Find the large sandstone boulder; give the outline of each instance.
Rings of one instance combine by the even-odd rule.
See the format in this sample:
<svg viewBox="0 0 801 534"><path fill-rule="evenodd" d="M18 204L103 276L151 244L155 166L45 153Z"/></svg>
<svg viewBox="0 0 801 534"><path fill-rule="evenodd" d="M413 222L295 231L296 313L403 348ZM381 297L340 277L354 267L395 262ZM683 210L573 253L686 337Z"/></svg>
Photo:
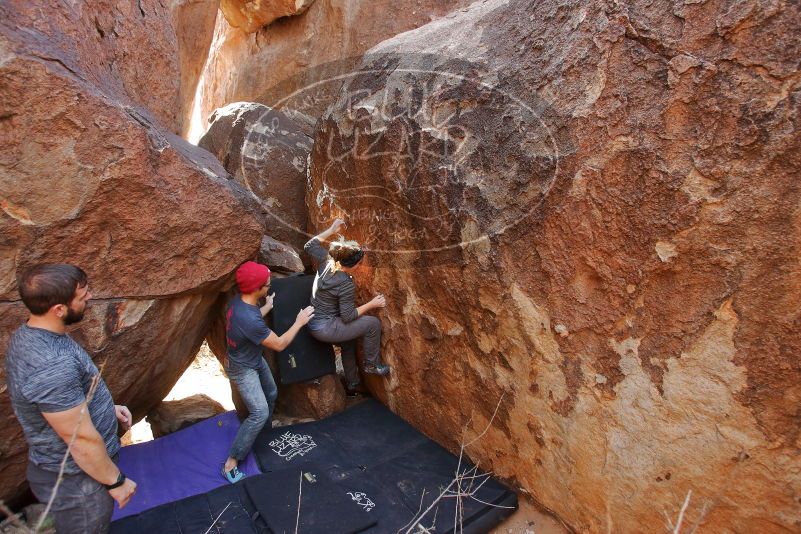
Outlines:
<svg viewBox="0 0 801 534"><path fill-rule="evenodd" d="M330 374L309 382L287 385L281 387L276 409L281 415L299 418L308 418L316 420L328 417L343 410L345 406L345 390L337 374Z"/></svg>
<svg viewBox="0 0 801 534"><path fill-rule="evenodd" d="M70 331L95 359L117 402L129 405L137 420L161 401L196 354L208 327L210 309L238 263L256 254L262 234L260 222L251 214L259 208L210 154L169 133L178 127L176 54L172 27L157 18L163 8L156 2L107 3L100 1L43 9L22 1L0 4L0 127L3 149L0 161L0 347L4 354L9 334L27 317L16 288L16 277L29 265L45 261L72 262L87 270L94 301L85 319ZM7 395L0 395L0 470L0 499L7 500L19 494L24 484L26 447ZM5 389L1 370L0 389Z"/></svg>
<svg viewBox="0 0 801 534"><path fill-rule="evenodd" d="M258 261L268 266L273 273L278 272L288 274L302 272L304 271L304 266L299 253L295 249L268 236L263 236L261 246L258 257Z"/></svg>
<svg viewBox="0 0 801 534"><path fill-rule="evenodd" d="M132 101L147 108L165 128L174 133L181 133L193 99L197 82L211 41L219 0L179 0L167 4L150 0L113 2L105 0L95 0L43 9L41 3L13 0L0 6L6 39L35 41L43 63L49 62L90 83L104 86L108 89L124 93ZM15 47L3 47L4 55Z"/></svg>
<svg viewBox="0 0 801 534"><path fill-rule="evenodd" d="M197 145L214 154L237 182L259 199L265 212L266 233L271 237L302 250L308 236L305 230L308 213L305 202L308 162L312 141L292 120L282 113L256 103L238 102L217 110L211 115L209 129Z"/></svg>
<svg viewBox="0 0 801 534"><path fill-rule="evenodd" d="M154 438L158 438L219 414L225 412L225 408L218 402L204 394L196 394L185 398L171 401L163 401L157 407L147 414L147 421L151 428Z"/></svg>
<svg viewBox="0 0 801 534"><path fill-rule="evenodd" d="M256 31L262 27L267 25L279 18L301 14L311 5L314 0L271 0L255 2L247 0L221 0L220 9L230 25L243 31L249 33Z"/></svg>
<svg viewBox="0 0 801 534"><path fill-rule="evenodd" d="M365 58L360 74L344 81L339 99L319 121L312 159L311 219L320 228L338 214L350 218L349 234L373 250L357 278L361 289L385 293L383 356L395 367L391 379L370 383L377 393L407 420L456 451L465 426L468 439L491 427L467 452L483 466L522 487L580 532L656 532L675 519L689 490L694 491L684 518L686 529L702 520L701 532L788 532L801 530L801 426L797 415L801 396L801 278L797 254L801 244L799 111L801 107L799 5L751 2L591 2L490 0L380 44Z"/></svg>
<svg viewBox="0 0 801 534"><path fill-rule="evenodd" d="M226 0L220 4L227 17L218 17L208 63L205 68L200 105L201 117L207 117L216 109L237 101L253 101L275 106L297 90L311 85L315 87L315 97L277 107L284 108L292 107L313 117L319 116L331 101L339 85L337 77L343 69L348 70L364 52L381 41L397 34L422 25L457 8L470 4L472 0L351 0L344 2L337 0L315 0L302 15L283 18L252 33L237 27L228 5L235 5L237 10L256 6L270 11L284 2L242 2L238 0Z"/></svg>

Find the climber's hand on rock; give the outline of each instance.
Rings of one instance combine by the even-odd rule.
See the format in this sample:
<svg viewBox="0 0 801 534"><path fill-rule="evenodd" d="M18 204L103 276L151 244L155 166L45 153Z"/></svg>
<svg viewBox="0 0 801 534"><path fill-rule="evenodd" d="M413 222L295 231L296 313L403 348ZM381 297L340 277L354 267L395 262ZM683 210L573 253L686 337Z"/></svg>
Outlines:
<svg viewBox="0 0 801 534"><path fill-rule="evenodd" d="M330 231L333 233L337 233L339 232L341 228L346 226L344 220L340 218L336 218L330 227Z"/></svg>
<svg viewBox="0 0 801 534"><path fill-rule="evenodd" d="M377 294L370 302L370 304L372 308L383 308L386 306L386 302L385 297L381 294Z"/></svg>

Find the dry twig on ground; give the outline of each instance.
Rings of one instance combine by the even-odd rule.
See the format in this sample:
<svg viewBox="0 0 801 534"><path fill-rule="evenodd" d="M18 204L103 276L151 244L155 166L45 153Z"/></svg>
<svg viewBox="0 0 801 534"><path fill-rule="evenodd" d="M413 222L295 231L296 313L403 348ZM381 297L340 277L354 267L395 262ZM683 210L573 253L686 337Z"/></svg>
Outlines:
<svg viewBox="0 0 801 534"><path fill-rule="evenodd" d="M7 518L15 527L19 529L25 534L32 534L35 532L31 530L27 524L21 521L20 515L13 512L7 507L3 501L0 501L0 513L4 514Z"/></svg>
<svg viewBox="0 0 801 534"><path fill-rule="evenodd" d="M298 534L299 524L300 509L301 505L302 487L303 473L301 469L299 487L298 502L296 519L295 534Z"/></svg>
<svg viewBox="0 0 801 534"><path fill-rule="evenodd" d="M421 522L444 498L456 498L454 517L454 532L462 531L462 526L464 507L462 499L469 498L486 505L501 508L512 508L493 504L482 501L476 497L477 492L491 476L491 472L478 474L478 464L462 472L462 465L466 448L480 440L489 430L497 414L505 394L502 394L498 402L492 416L484 430L469 442L465 443L465 435L467 431L467 424L463 430L458 461L454 478L440 493L425 510L416 514L409 523L400 529L398 533L402 531L406 534L431 532L434 527L434 522L428 529ZM425 491L421 497L421 509Z"/></svg>
<svg viewBox="0 0 801 534"><path fill-rule="evenodd" d="M705 517L708 512L708 502L705 502L701 509L698 517L691 527L685 532L682 531L682 525L685 519L685 515L689 507L692 495L692 488L687 493L678 515L675 525L668 515L666 511L662 511L666 521L666 530L672 534L694 534L703 522Z"/></svg>
<svg viewBox="0 0 801 534"><path fill-rule="evenodd" d="M214 520L207 530L204 534L209 534L214 526L218 521L224 513L230 506L233 502L229 502L216 518Z"/></svg>

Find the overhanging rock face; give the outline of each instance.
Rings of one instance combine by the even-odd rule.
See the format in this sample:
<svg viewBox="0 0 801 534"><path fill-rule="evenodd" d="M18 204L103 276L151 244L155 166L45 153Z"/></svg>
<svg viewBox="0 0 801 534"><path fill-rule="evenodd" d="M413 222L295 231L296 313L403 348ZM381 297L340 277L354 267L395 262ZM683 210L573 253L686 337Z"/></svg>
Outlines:
<svg viewBox="0 0 801 534"><path fill-rule="evenodd" d="M301 250L309 237L305 228L308 214L304 198L308 180L308 161L312 140L289 116L261 104L237 101L217 110L210 117L209 129L197 145L207 150L219 160L237 183L259 200L264 211L265 232L269 236Z"/></svg>
<svg viewBox="0 0 801 534"><path fill-rule="evenodd" d="M335 215L349 218L348 234L371 248L358 284L385 294L383 355L395 367L390 381L372 385L402 416L437 439L456 447L464 425L480 433L499 405L491 430L469 450L474 460L521 485L579 531L652 532L664 527L663 510L674 519L689 489L694 492L685 520L715 532L786 532L801 528L798 503L801 379L798 247L801 240L799 107L799 6L716 2L680 5L665 1L612 4L490 0L379 44L344 83L338 100L319 121L312 157L311 223L320 228Z"/></svg>
<svg viewBox="0 0 801 534"><path fill-rule="evenodd" d="M16 290L16 277L24 268L39 262L73 262L87 271L95 303L73 333L96 361L117 402L128 404L138 419L162 400L194 356L207 330L209 310L236 265L258 251L262 233L253 203L212 156L169 133L179 128L175 36L164 8L143 1L126 7L100 1L58 6L46 12L25 2L4 3L0 10L0 126L3 148L0 164L0 342L4 354L9 335L27 315ZM6 394L0 397L0 470L0 499L8 500L18 494L24 483L25 443Z"/></svg>
<svg viewBox="0 0 801 534"><path fill-rule="evenodd" d="M223 0L220 4L221 11L230 25L249 33L254 32L280 18L298 15L304 12L314 0L275 0L264 2L251 2L240 0Z"/></svg>

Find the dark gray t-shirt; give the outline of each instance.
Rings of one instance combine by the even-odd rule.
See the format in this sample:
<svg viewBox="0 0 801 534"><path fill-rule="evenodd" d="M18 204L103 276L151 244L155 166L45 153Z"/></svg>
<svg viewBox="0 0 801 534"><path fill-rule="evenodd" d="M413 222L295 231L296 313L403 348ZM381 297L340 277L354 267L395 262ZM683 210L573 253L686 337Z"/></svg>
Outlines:
<svg viewBox="0 0 801 534"><path fill-rule="evenodd" d="M359 318L355 303L356 287L351 276L343 271L337 271L333 273L326 269L328 261L328 253L316 237L308 241L304 247L305 251L315 260L317 273L315 282L316 286L311 299L311 304L314 308L314 315L307 327L312 330L322 330L334 318L339 317L345 324Z"/></svg>
<svg viewBox="0 0 801 534"><path fill-rule="evenodd" d="M14 411L23 428L29 447L29 460L44 470L57 472L67 448L65 443L45 420L41 413L61 412L74 407L86 400L94 376L98 375L98 370L85 350L67 334L60 334L22 324L12 335L9 342L5 360L6 380ZM112 396L101 378L89 405L89 412L92 422L103 439L109 456L113 457L119 451L120 445L117 435L117 423ZM64 468L67 474L75 474L81 471L70 455Z"/></svg>
<svg viewBox="0 0 801 534"><path fill-rule="evenodd" d="M228 359L232 363L239 366L257 369L263 356L261 343L270 335L271 331L266 325L260 311L259 307L246 303L241 299L241 295L237 294L230 301L226 313L226 335Z"/></svg>

